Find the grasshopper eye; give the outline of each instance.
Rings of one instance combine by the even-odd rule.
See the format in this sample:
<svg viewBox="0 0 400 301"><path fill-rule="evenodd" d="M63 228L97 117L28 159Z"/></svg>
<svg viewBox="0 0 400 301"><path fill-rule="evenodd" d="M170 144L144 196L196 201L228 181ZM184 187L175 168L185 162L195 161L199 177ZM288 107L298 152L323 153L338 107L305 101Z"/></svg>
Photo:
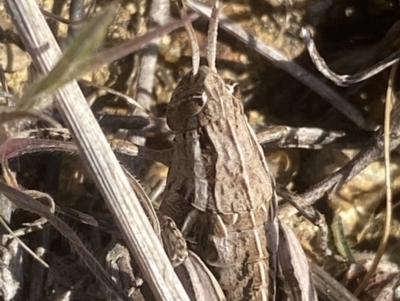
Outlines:
<svg viewBox="0 0 400 301"><path fill-rule="evenodd" d="M193 95L192 100L195 104L196 104L201 108L203 108L206 103L208 99L207 95L205 91L204 91L200 94Z"/></svg>
<svg viewBox="0 0 400 301"><path fill-rule="evenodd" d="M204 109L208 99L207 93L203 90L194 92L193 90L189 95L183 96L182 94L180 98L173 99L170 103L167 110L167 123L169 127L173 130L192 130L200 126L197 115Z"/></svg>

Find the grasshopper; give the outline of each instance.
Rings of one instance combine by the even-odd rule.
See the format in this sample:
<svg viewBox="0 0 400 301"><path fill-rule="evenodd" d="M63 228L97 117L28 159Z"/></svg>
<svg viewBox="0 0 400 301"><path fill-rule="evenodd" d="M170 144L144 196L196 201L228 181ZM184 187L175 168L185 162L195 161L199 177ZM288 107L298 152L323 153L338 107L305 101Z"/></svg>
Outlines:
<svg viewBox="0 0 400 301"><path fill-rule="evenodd" d="M199 59L194 59L193 70L183 77L174 91L167 109L167 124L176 133L164 199L160 210L172 218L187 240L191 243L191 247L212 271L229 301L264 301L275 297L276 286L275 281L278 270L278 259L292 260L286 257L288 249L278 251L279 247L290 248L288 238L290 230L279 224L276 215L277 210L275 180L267 164L255 134L247 121L241 101L234 96L229 86L217 73L215 66L215 57L218 22L219 1L215 1L209 27L207 54L208 66L195 66ZM297 274L293 281L308 283L306 289L298 287L296 294L303 300L314 300L316 295L309 278L310 274L302 271L303 275ZM197 49L195 38L193 34L192 39L192 49ZM282 243L278 240L281 233L285 236Z"/></svg>

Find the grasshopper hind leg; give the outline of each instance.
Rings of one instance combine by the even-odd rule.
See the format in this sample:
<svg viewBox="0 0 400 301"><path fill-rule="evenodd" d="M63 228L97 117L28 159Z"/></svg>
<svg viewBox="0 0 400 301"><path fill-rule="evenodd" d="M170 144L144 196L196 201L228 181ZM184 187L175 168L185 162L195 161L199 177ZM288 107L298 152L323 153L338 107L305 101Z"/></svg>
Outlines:
<svg viewBox="0 0 400 301"><path fill-rule="evenodd" d="M165 249L177 274L189 296L192 301L210 300L221 301L226 301L224 294L216 279L198 256L187 248L186 241L173 220L164 215L160 217L161 235Z"/></svg>

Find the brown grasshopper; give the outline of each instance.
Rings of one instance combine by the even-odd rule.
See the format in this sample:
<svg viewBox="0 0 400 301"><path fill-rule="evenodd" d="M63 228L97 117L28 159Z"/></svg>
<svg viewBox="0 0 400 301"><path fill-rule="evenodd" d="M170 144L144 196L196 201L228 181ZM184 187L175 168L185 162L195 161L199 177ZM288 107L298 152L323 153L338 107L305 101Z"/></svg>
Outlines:
<svg viewBox="0 0 400 301"><path fill-rule="evenodd" d="M186 239L192 242L191 247L201 258L215 275L228 301L268 300L270 296L275 297L275 278L277 274L278 257L282 259L289 253L287 249L278 250L278 246L291 248L288 238L290 230L283 226L278 226L278 221L275 214L277 209L274 177L269 169L255 134L247 121L241 101L234 97L228 86L215 70L215 58L219 2L215 2L209 28L207 60L210 66L197 67L194 62L193 70L182 78L173 94L167 110L167 124L176 133L164 199L160 209L174 220ZM309 276L307 262L301 276L291 265L292 280L296 281L292 291L296 300L316 300L316 295ZM283 242L279 242L280 233L285 235ZM294 261L292 253L286 260ZM303 281L305 285L298 285Z"/></svg>

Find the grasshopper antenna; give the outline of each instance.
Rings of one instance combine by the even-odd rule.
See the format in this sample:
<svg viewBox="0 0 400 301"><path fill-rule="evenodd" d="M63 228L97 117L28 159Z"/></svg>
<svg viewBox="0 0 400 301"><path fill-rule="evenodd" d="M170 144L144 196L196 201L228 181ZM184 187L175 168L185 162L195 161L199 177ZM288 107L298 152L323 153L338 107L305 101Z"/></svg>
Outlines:
<svg viewBox="0 0 400 301"><path fill-rule="evenodd" d="M193 75L196 75L199 69L200 61L200 57L198 41L197 40L194 29L191 22L187 22L186 24L185 22L185 28L187 32L190 42L192 53L192 69ZM178 0L177 3L178 8L181 16L181 18L187 18L187 9L184 2L186 0Z"/></svg>
<svg viewBox="0 0 400 301"><path fill-rule="evenodd" d="M216 72L216 49L217 45L218 23L218 17L221 4L222 1L218 0L215 0L211 15L210 20L208 31L207 50L207 59L209 67L212 71Z"/></svg>

